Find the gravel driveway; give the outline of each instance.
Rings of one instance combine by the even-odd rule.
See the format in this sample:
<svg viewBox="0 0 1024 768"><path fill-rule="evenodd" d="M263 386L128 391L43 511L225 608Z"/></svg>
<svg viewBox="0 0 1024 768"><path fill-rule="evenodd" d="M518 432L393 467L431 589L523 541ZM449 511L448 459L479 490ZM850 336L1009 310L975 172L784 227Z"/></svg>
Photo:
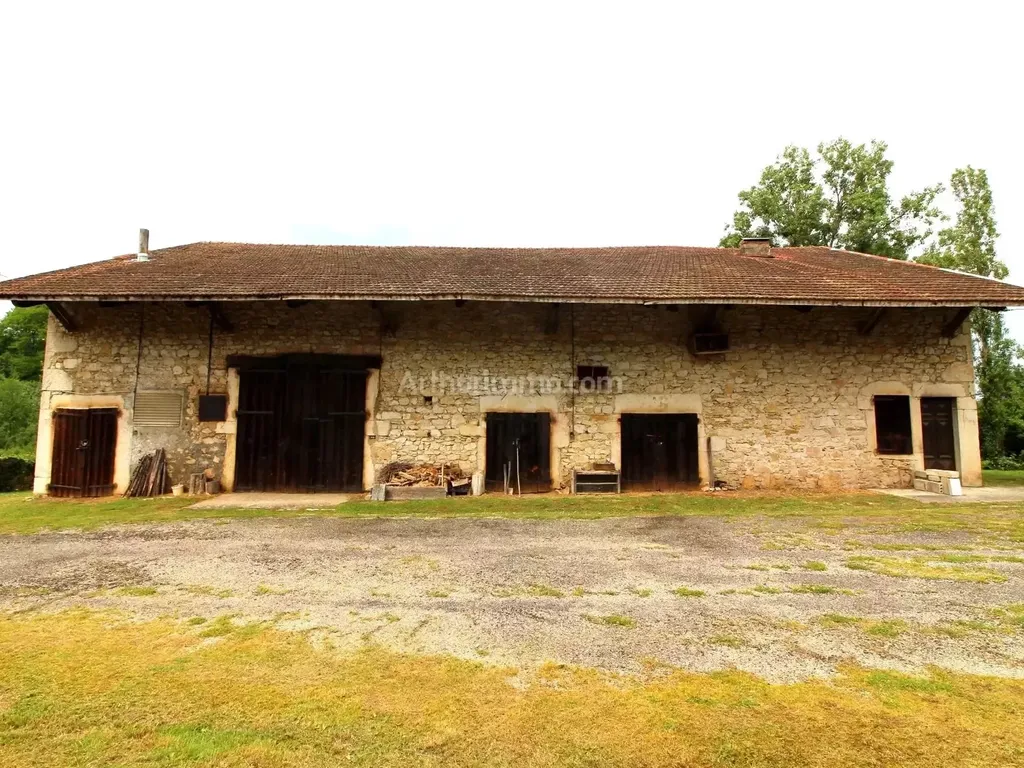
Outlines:
<svg viewBox="0 0 1024 768"><path fill-rule="evenodd" d="M835 673L845 661L914 672L930 664L962 671L1024 678L1024 630L992 622L1000 608L1024 601L1024 547L989 551L1001 560L982 564L1007 579L999 584L898 577L849 568L848 537L788 529L776 520L661 517L571 521L420 519L309 519L212 521L113 527L90 533L72 532L0 537L0 610L44 612L70 608L119 609L141 619L170 615L199 630L205 620L231 614L234 621L272 621L343 649L375 642L400 651L448 654L530 670L547 661L634 673L653 672L665 664L699 672L734 667L780 682ZM887 557L939 556L943 549L983 557L987 551L957 532L874 538L874 542L920 547L921 551L869 551Z"/></svg>

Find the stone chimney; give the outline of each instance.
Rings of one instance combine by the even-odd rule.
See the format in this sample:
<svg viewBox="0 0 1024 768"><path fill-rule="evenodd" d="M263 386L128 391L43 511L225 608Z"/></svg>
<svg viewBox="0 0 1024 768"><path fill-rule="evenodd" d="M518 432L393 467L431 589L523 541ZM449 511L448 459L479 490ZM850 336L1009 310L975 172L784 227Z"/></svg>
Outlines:
<svg viewBox="0 0 1024 768"><path fill-rule="evenodd" d="M139 231L139 243L136 261L143 262L149 260L149 230L142 227Z"/></svg>
<svg viewBox="0 0 1024 768"><path fill-rule="evenodd" d="M742 255L765 258L772 258L771 243L771 238L743 238L741 242L739 250Z"/></svg>

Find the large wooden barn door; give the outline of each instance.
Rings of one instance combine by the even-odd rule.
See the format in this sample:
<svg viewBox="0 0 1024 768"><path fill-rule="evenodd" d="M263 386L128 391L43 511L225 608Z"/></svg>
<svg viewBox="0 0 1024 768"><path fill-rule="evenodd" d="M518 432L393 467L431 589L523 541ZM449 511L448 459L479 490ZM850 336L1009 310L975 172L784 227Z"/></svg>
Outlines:
<svg viewBox="0 0 1024 768"><path fill-rule="evenodd" d="M53 415L53 446L49 492L52 496L69 497L97 497L111 494L114 489L114 466L116 446L118 409L57 409Z"/></svg>
<svg viewBox="0 0 1024 768"><path fill-rule="evenodd" d="M697 420L696 414L622 414L621 429L622 489L664 491L682 488L699 482Z"/></svg>
<svg viewBox="0 0 1024 768"><path fill-rule="evenodd" d="M546 413L487 413L486 418L486 486L489 491L503 491L507 476L513 489L528 493L544 492L551 490L550 457L550 415Z"/></svg>
<svg viewBox="0 0 1024 768"><path fill-rule="evenodd" d="M235 486L238 491L337 491L353 492L362 490L363 446L365 419L366 371L340 370L315 364L304 364L275 369L244 370L240 374Z"/></svg>
<svg viewBox="0 0 1024 768"><path fill-rule="evenodd" d="M285 370L254 370L241 373L237 417L235 490L256 491L276 490L284 484L282 455L285 449L282 422L285 411L285 390L284 386Z"/></svg>
<svg viewBox="0 0 1024 768"><path fill-rule="evenodd" d="M925 469L956 470L956 446L954 420L956 411L954 398L933 397L921 399L922 428L924 460Z"/></svg>

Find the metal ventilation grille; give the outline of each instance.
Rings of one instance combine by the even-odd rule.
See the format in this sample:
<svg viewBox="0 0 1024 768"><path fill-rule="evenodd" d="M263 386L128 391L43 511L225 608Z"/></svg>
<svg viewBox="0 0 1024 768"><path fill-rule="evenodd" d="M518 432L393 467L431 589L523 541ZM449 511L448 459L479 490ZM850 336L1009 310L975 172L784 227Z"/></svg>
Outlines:
<svg viewBox="0 0 1024 768"><path fill-rule="evenodd" d="M173 392L140 391L135 395L134 414L134 426L169 427L177 427L181 425L183 398L182 394Z"/></svg>

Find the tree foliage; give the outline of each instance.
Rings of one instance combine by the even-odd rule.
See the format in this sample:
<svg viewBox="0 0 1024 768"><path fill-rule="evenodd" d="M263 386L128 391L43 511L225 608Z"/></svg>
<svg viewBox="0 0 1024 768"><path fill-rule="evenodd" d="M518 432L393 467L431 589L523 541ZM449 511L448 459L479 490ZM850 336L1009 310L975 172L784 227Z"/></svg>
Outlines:
<svg viewBox="0 0 1024 768"><path fill-rule="evenodd" d="M25 381L40 381L48 316L48 310L44 305L26 308L13 308L0 321L0 377L10 378Z"/></svg>
<svg viewBox="0 0 1024 768"><path fill-rule="evenodd" d="M936 243L932 244L918 260L924 263L983 276L1004 279L1008 274L1008 267L996 257L996 241L998 237L991 191L986 171L968 166L953 172L950 185L959 206L955 224L939 231Z"/></svg>
<svg viewBox="0 0 1024 768"><path fill-rule="evenodd" d="M46 306L14 308L0 320L0 456L16 456L30 459L34 454L39 398L39 382L41 377L48 313Z"/></svg>
<svg viewBox="0 0 1024 768"><path fill-rule="evenodd" d="M777 161L763 170L758 183L739 193L740 205L720 244L735 247L743 237L768 237L776 245L825 246L907 260L916 249L924 252L916 259L922 263L1002 280L1009 271L995 253L998 235L992 194L986 171L968 166L954 171L949 185L958 206L954 222L934 233L934 226L949 219L935 205L944 187L939 183L894 201L887 185L894 164L886 156L887 144L877 141L856 145L842 138L818 145L816 154L796 146L787 147ZM971 326L974 340L983 456L990 458L1024 450L1024 368L1019 361L1023 352L1008 336L1000 313L978 309L971 314Z"/></svg>
<svg viewBox="0 0 1024 768"><path fill-rule="evenodd" d="M0 456L19 456L30 459L34 454L39 402L39 388L37 383L7 378L0 378Z"/></svg>
<svg viewBox="0 0 1024 768"><path fill-rule="evenodd" d="M910 194L895 202L887 185L894 164L886 156L887 145L883 142L855 145L842 137L831 142L819 144L815 157L806 148L788 146L777 161L763 170L759 182L738 195L741 205L720 244L735 247L743 237L768 237L777 245L802 246L825 246L903 259L930 237L935 223L943 218L934 201L943 189L941 183Z"/></svg>
<svg viewBox="0 0 1024 768"><path fill-rule="evenodd" d="M1007 437L1024 433L1024 368L1019 364L1020 348L1007 336L1002 316L997 312L977 308L971 315L971 324L976 353L976 372L980 394L979 413L983 456L990 458L1001 456L1008 450ZM1004 279L1010 270L996 255L997 228L992 194L986 171L968 166L953 172L950 185L958 206L954 224L941 230L918 262L986 277Z"/></svg>
<svg viewBox="0 0 1024 768"><path fill-rule="evenodd" d="M988 351L984 357L979 355L976 370L980 395L978 409L982 456L989 459L1024 450L1021 439L1024 434L1024 370L1018 361L1019 350L1016 344L1005 335L1002 319L997 313L987 312L990 317Z"/></svg>

